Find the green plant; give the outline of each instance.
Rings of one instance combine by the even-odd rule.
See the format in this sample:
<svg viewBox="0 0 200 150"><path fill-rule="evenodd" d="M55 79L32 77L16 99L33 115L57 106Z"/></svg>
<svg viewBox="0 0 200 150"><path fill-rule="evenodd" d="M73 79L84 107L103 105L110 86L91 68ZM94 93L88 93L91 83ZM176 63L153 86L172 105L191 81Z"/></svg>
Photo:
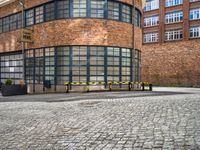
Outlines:
<svg viewBox="0 0 200 150"><path fill-rule="evenodd" d="M5 85L12 85L12 80L11 79L7 79L5 82Z"/></svg>

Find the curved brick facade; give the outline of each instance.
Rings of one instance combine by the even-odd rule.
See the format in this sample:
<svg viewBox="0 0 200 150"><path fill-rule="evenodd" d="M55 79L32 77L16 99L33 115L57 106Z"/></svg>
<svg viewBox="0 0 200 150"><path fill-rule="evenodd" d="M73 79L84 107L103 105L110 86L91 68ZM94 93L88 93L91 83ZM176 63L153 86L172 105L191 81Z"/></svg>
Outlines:
<svg viewBox="0 0 200 150"><path fill-rule="evenodd" d="M103 89L107 87L108 82L113 81L140 81L140 53L142 42L142 31L140 27L140 18L137 22L137 26L134 26L132 20L133 16L132 12L134 9L133 4L134 0L128 0L110 1L110 8L111 10L103 8L104 11L98 11L96 18L92 16L90 8L87 4L87 17L79 18L81 17L76 18L73 12L74 7L69 7L69 16L61 19L57 16L58 4L56 1L44 0L35 0L33 1L25 0L26 12L26 18L29 10L33 10L32 17L33 22L30 26L26 23L31 21L27 17L25 23L26 28L33 30L33 43L25 43L25 79L29 86L29 92L41 92L45 91L50 92L61 91L65 91L64 83L67 82L73 83L74 82L105 82L105 85L92 88ZM20 34L21 30L18 24L14 30L7 30L3 28L0 34L0 60L2 65L0 78L2 83L8 78L14 79L16 84L21 77L22 63L20 57L22 57L21 53L22 45L20 42ZM17 1L0 8L0 19L11 18L12 14L21 11ZM42 23L36 23L36 8L43 6L42 14L51 9L46 8L48 4L53 4L54 14L54 18L49 20L47 18L45 13ZM120 6L118 19L108 17L108 11L116 13L113 3L117 4L116 6ZM142 11L142 2L138 0L136 1L137 17L141 17L139 11ZM50 88L45 87L46 81L50 82L51 86ZM60 6L62 15L65 15L61 4ZM95 5L101 5L100 1L96 1ZM97 19L101 16L101 12L103 12L103 18ZM78 89L84 87L76 86L74 88ZM107 6L109 3L102 3ZM122 7L124 11L122 16L122 9ZM7 25L3 22L4 27ZM111 17L116 17L115 14ZM68 2L64 0L62 2Z"/></svg>
<svg viewBox="0 0 200 150"><path fill-rule="evenodd" d="M55 20L38 24L28 27L30 29L34 30L33 39L34 37L34 43L30 43L26 44L26 49L32 48L36 48L52 46L67 45L94 45L109 46L113 46L129 48L133 48L135 43L135 48L141 50L142 41L141 39L142 35L141 28L135 27L134 31L134 26L128 23L121 22L117 21L98 19L87 19L69 19ZM4 33L0 33L0 52L8 52L21 50L20 35L20 29ZM20 11L21 9L17 1L5 6L0 9L0 17L6 16ZM30 8L50 1L48 0L39 0L31 1L25 0L26 8ZM142 12L142 3L140 0L136 0L136 8ZM127 4L133 5L133 0L118 0ZM133 39L134 33L135 31L135 42Z"/></svg>
<svg viewBox="0 0 200 150"><path fill-rule="evenodd" d="M58 20L35 25L29 28L34 30L34 43L29 43L26 48L36 48L52 46L67 45L92 45L111 46L124 47L128 48L132 48L132 38L133 28L131 24L120 22L108 20L90 19L70 19L66 20ZM0 44L0 51L6 52L19 50L21 49L21 45L19 41L20 39L20 30L14 31L0 34L0 38L2 42ZM139 30L141 29L136 29Z"/></svg>

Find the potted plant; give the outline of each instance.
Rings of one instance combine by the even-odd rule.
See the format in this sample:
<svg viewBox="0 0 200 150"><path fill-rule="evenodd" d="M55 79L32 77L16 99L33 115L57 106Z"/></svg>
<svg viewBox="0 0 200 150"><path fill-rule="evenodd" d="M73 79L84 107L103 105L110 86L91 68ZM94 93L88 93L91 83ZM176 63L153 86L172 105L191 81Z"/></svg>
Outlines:
<svg viewBox="0 0 200 150"><path fill-rule="evenodd" d="M19 95L23 95L27 94L27 87L24 83L24 82L21 81L20 84L13 84L11 79L8 79L4 82L6 83L2 85L2 91L1 89L2 95L3 96L10 96Z"/></svg>

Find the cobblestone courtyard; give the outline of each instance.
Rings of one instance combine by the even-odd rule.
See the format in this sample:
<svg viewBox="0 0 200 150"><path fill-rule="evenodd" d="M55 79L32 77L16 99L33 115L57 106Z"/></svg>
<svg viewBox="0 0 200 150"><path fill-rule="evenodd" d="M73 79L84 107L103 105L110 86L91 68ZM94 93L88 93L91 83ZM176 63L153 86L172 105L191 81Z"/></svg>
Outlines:
<svg viewBox="0 0 200 150"><path fill-rule="evenodd" d="M60 150L71 149L77 150L80 149L103 149L108 150L112 149L116 150L121 149L125 150L151 149L166 149L170 150L174 149L181 150L200 150L200 89L182 88L157 88L155 92L122 92L100 93L76 94L54 94L46 95L20 96L4 98L0 96L0 149L27 150L43 150L56 149Z"/></svg>

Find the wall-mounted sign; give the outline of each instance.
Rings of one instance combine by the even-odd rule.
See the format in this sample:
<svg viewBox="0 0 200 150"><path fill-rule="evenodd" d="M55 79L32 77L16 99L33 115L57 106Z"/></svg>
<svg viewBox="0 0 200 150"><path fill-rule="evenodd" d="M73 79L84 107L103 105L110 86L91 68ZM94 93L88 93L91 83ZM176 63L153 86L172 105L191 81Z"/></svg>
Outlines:
<svg viewBox="0 0 200 150"><path fill-rule="evenodd" d="M33 41L33 30L27 29L22 29L21 32L21 42L23 42L32 43Z"/></svg>

